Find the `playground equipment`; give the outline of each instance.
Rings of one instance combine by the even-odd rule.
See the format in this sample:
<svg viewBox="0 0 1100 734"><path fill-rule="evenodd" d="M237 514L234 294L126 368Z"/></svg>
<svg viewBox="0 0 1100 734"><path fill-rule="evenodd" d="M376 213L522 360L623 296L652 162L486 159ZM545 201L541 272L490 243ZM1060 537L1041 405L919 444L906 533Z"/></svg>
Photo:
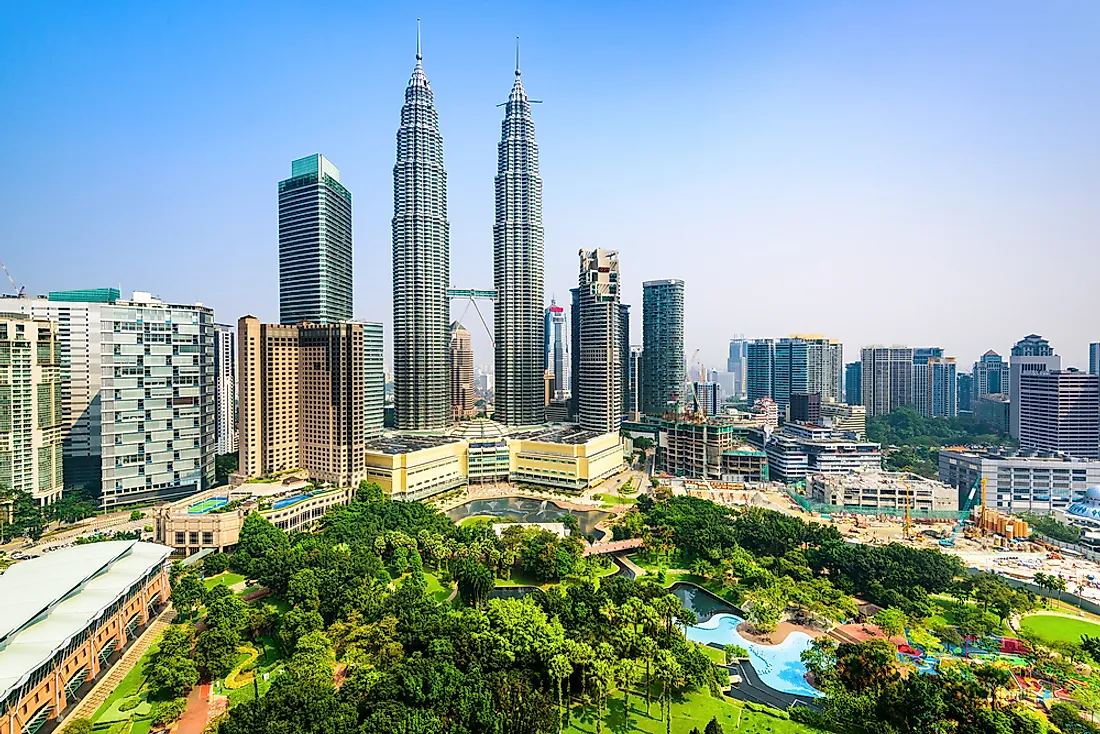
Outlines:
<svg viewBox="0 0 1100 734"><path fill-rule="evenodd" d="M962 530L966 519L975 502L979 499L976 495L978 489L981 488L980 497L984 507L984 501L986 478L979 478L975 482L962 509L962 514L957 523L950 536L939 541L939 545L946 547L954 547L958 535Z"/></svg>

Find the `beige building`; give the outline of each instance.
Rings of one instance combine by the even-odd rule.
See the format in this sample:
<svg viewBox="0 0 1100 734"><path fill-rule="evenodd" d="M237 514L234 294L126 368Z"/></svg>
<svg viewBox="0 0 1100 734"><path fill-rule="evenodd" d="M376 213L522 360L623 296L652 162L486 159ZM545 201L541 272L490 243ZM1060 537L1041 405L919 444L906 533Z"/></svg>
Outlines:
<svg viewBox="0 0 1100 734"><path fill-rule="evenodd" d="M822 423L825 424L825 419L829 420L833 429L838 431L855 433L859 439L866 439L866 407L862 405L851 405L830 400L826 400L820 404Z"/></svg>
<svg viewBox="0 0 1100 734"><path fill-rule="evenodd" d="M63 487L63 410L60 349L56 324L48 320L11 314L0 316L0 488L27 492L40 504L48 504L60 497Z"/></svg>
<svg viewBox="0 0 1100 734"><path fill-rule="evenodd" d="M242 477L257 477L302 468L314 479L340 486L356 485L365 475L364 453L367 434L365 400L366 381L377 376L366 374L364 328L362 323L278 325L261 324L255 317L245 316L238 322L239 356L239 472Z"/></svg>
<svg viewBox="0 0 1100 734"><path fill-rule="evenodd" d="M452 420L461 420L476 414L476 398L474 390L474 359L470 335L460 322L454 321L450 328L450 403Z"/></svg>
<svg viewBox="0 0 1100 734"><path fill-rule="evenodd" d="M464 486L468 483L468 443L458 438L430 435L396 435L374 440L368 444L365 459L367 480L378 483L393 500L423 500L437 494Z"/></svg>
<svg viewBox="0 0 1100 734"><path fill-rule="evenodd" d="M528 483L575 491L584 489L620 471L623 463L622 440L618 432L603 433L574 426L558 428L542 428L509 436L510 467L509 479L514 482Z"/></svg>
<svg viewBox="0 0 1100 734"><path fill-rule="evenodd" d="M812 502L847 508L903 512L907 504L913 512L953 512L959 510L959 496L956 488L938 481L926 479L918 475L904 472L873 471L842 474L814 475L808 478L807 493Z"/></svg>

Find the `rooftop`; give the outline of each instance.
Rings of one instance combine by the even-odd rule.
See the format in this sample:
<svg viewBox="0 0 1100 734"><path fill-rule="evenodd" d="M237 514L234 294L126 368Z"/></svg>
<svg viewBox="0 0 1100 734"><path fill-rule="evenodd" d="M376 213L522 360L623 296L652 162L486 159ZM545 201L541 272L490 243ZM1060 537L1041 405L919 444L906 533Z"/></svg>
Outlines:
<svg viewBox="0 0 1100 734"><path fill-rule="evenodd" d="M528 431L511 435L512 439L571 445L583 444L606 433L600 431L585 429L575 425L563 425L554 427L542 427Z"/></svg>
<svg viewBox="0 0 1100 734"><path fill-rule="evenodd" d="M30 674L68 644L71 638L79 633L116 601L126 595L132 585L164 562L173 549L157 544L130 540L105 542L66 548L11 566L0 578L0 597L4 602L0 609L0 701L4 698Z"/></svg>
<svg viewBox="0 0 1100 734"><path fill-rule="evenodd" d="M461 439L449 436L414 434L393 434L374 439L366 443L365 449L369 452L378 452L389 455L397 455L436 447L456 442Z"/></svg>

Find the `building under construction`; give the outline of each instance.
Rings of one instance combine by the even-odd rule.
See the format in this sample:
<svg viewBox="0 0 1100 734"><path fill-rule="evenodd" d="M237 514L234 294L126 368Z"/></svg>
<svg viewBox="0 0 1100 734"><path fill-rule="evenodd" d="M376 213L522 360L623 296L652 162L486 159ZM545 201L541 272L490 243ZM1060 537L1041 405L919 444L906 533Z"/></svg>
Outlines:
<svg viewBox="0 0 1100 734"><path fill-rule="evenodd" d="M768 482L767 454L748 444L746 439L749 429L755 424L719 417L704 419L676 418L670 415L663 418L647 417L645 423L656 427L660 436L658 458L659 467L669 474L688 478L711 479L738 482Z"/></svg>

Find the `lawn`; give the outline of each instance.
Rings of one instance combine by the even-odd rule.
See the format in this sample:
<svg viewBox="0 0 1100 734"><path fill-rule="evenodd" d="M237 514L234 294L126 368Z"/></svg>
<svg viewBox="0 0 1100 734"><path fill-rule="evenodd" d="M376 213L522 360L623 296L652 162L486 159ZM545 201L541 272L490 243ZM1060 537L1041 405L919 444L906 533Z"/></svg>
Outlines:
<svg viewBox="0 0 1100 734"><path fill-rule="evenodd" d="M616 494L605 493L595 495L595 498L606 504L613 505L632 505L636 503L636 498L632 497L621 497Z"/></svg>
<svg viewBox="0 0 1100 734"><path fill-rule="evenodd" d="M131 734L148 734L151 728L151 715L152 705L146 702L142 690L145 680L142 669L146 660L156 649L155 644L150 647L90 718L96 726L96 731L108 734L125 731ZM124 699L141 694L142 702L136 708L123 712L118 710L118 706ZM133 716L133 726L127 729L127 722Z"/></svg>
<svg viewBox="0 0 1100 734"><path fill-rule="evenodd" d="M947 625L953 626L957 624L956 613L956 609L961 602L939 596L930 598L931 604L935 607L937 611L929 620L928 627L933 627ZM998 625L994 632L999 635L1007 635L1009 631L1002 621L998 621ZM969 604L973 604L973 602L965 602Z"/></svg>
<svg viewBox="0 0 1100 734"><path fill-rule="evenodd" d="M804 725L744 708L729 698L717 699L704 692L695 692L671 703L671 733L686 734L694 727L702 731L711 718L717 718L726 734L810 734L818 731ZM626 732L644 732L648 734L665 734L665 724L660 718L660 709L656 699L653 703L650 718L645 715L645 697L630 695L631 710L629 731L623 725L623 695L617 690L611 696L604 714L604 731L620 734ZM570 724L563 731L569 734L595 734L595 714L592 709L579 707L572 710Z"/></svg>
<svg viewBox="0 0 1100 734"><path fill-rule="evenodd" d="M426 594L437 603L445 601L450 596L453 586L444 587L435 574L424 571L424 577L426 584ZM405 574L399 577L401 581L406 578L411 574Z"/></svg>
<svg viewBox="0 0 1100 734"><path fill-rule="evenodd" d="M1021 623L1023 628L1049 641L1079 642L1082 635L1088 635L1092 637L1100 636L1100 624L1081 619L1074 619L1058 615L1038 613L1024 617Z"/></svg>
<svg viewBox="0 0 1100 734"><path fill-rule="evenodd" d="M699 647L704 654L713 662L720 665L724 665L726 662L725 650L720 650L711 646L699 644Z"/></svg>
<svg viewBox="0 0 1100 734"><path fill-rule="evenodd" d="M207 590L211 589L215 586L220 585L233 586L246 580L243 575L231 572L224 572L210 578L204 579L203 584Z"/></svg>
<svg viewBox="0 0 1100 734"><path fill-rule="evenodd" d="M510 580L495 578L494 582L496 587L521 586L538 586L544 588L548 588L554 584L541 582L529 574L521 568L513 569Z"/></svg>

